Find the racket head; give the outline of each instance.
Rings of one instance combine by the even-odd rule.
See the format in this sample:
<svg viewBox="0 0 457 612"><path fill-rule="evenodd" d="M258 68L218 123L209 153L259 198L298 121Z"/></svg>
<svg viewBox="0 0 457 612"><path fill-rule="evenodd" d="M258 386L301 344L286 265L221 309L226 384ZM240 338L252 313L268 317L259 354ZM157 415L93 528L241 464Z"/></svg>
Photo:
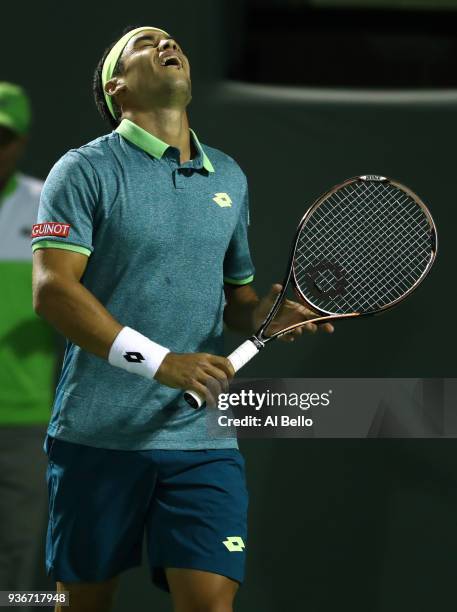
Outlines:
<svg viewBox="0 0 457 612"><path fill-rule="evenodd" d="M437 234L434 221L426 205L416 194L399 182L378 175L366 175L352 178L334 187L318 199L307 211L299 224L292 254L291 281L297 295L314 311L323 316L356 316L377 314L397 305L412 293L426 277L435 260L437 252Z"/></svg>

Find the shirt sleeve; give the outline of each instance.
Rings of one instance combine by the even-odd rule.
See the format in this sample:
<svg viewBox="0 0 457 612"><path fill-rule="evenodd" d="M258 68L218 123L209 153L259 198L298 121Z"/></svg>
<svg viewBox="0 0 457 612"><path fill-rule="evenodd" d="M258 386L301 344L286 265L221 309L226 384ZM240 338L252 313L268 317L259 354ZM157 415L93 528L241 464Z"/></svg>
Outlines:
<svg viewBox="0 0 457 612"><path fill-rule="evenodd" d="M248 284L253 281L255 270L251 258L248 240L249 214L249 199L247 183L246 181L242 206L240 212L239 218L227 250L224 261L224 282L229 284L240 285Z"/></svg>
<svg viewBox="0 0 457 612"><path fill-rule="evenodd" d="M99 188L98 179L92 166L80 152L73 150L67 153L55 164L46 180L41 193L37 222L32 228L32 251L41 248L58 248L78 252L90 257L93 250L92 242L95 208L98 200Z"/></svg>

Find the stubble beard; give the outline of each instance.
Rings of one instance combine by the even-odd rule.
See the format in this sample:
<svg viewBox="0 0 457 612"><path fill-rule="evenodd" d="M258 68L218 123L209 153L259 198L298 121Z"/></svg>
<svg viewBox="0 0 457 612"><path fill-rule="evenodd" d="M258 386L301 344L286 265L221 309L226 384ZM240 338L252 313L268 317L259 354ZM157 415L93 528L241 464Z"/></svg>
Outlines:
<svg viewBox="0 0 457 612"><path fill-rule="evenodd" d="M163 82L157 102L160 102L160 105L166 107L180 107L185 108L190 102L192 98L191 87L191 83L190 79L171 80Z"/></svg>

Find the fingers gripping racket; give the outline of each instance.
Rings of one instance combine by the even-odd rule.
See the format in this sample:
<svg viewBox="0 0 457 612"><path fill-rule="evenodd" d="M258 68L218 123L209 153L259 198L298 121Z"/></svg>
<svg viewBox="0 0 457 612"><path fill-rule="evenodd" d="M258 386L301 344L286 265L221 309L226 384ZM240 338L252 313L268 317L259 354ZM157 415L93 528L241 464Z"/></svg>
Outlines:
<svg viewBox="0 0 457 612"><path fill-rule="evenodd" d="M228 358L236 372L255 356L268 343L308 323L319 323L337 319L377 314L400 303L419 285L431 268L437 253L437 236L434 222L425 204L411 190L397 182L380 176L367 175L350 179L335 187L319 198L307 211L299 223L282 289L265 320L253 336L238 347ZM306 306L316 313L317 317L289 326L267 337L266 331L282 304L289 282ZM194 391L185 391L185 398L192 407L199 408L205 402Z"/></svg>

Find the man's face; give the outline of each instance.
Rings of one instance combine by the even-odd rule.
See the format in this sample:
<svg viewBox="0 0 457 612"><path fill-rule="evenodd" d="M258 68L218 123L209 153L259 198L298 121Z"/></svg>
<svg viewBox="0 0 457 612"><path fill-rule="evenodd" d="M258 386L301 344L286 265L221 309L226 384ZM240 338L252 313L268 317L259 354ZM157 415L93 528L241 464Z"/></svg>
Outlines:
<svg viewBox="0 0 457 612"><path fill-rule="evenodd" d="M122 80L125 86L123 93L129 106L138 110L149 109L153 100L153 106L159 107L173 105L186 107L191 99L191 82L189 61L178 43L171 37L158 30L151 29L141 31L128 42L121 56L122 70L118 78Z"/></svg>
<svg viewBox="0 0 457 612"><path fill-rule="evenodd" d="M7 128L0 126L0 183L2 183L10 177L15 171L19 160L23 152L26 141L26 137L17 135Z"/></svg>

